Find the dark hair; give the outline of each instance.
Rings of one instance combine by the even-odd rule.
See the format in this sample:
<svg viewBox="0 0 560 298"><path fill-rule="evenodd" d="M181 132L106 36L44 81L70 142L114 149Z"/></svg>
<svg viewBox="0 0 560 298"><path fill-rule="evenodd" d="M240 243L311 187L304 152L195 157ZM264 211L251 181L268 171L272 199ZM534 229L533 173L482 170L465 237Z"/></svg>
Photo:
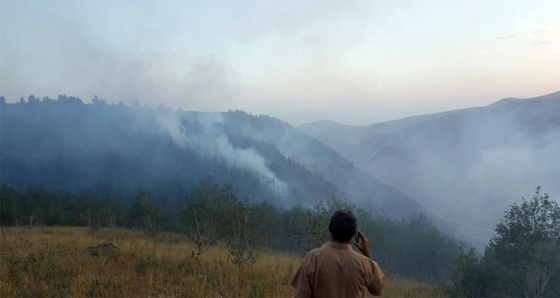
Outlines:
<svg viewBox="0 0 560 298"><path fill-rule="evenodd" d="M329 225L329 230L334 240L341 242L349 242L356 232L357 228L357 221L353 213L347 210L338 210L332 215Z"/></svg>

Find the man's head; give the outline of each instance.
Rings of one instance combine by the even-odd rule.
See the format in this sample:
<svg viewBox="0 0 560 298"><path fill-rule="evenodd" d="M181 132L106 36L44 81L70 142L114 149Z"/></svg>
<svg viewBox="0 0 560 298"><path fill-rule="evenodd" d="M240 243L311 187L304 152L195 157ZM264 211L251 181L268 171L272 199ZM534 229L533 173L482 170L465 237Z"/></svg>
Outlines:
<svg viewBox="0 0 560 298"><path fill-rule="evenodd" d="M332 215L329 225L329 230L333 239L336 241L344 243L350 242L350 241L356 232L357 226L357 221L355 217L352 212L345 210L338 210Z"/></svg>

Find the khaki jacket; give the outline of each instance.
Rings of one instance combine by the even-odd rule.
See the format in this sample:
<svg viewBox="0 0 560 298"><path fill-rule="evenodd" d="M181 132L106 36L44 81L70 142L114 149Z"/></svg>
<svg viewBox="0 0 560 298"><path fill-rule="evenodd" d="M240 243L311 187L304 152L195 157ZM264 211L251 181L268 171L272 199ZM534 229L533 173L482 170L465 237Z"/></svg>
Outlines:
<svg viewBox="0 0 560 298"><path fill-rule="evenodd" d="M313 250L306 255L290 284L297 290L296 297L361 297L365 295L365 288L373 295L380 295L382 290L383 282L383 274L377 263L371 259L353 250L350 244L344 244L331 241L324 244L319 248Z"/></svg>

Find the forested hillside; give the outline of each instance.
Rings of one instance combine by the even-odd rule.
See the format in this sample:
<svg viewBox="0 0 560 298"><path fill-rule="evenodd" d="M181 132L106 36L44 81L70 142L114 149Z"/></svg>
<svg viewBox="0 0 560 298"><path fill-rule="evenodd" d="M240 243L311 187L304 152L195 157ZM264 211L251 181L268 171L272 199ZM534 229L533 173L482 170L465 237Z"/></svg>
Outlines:
<svg viewBox="0 0 560 298"><path fill-rule="evenodd" d="M107 104L103 99L94 98L91 104L85 104L77 97L59 96L56 100L31 96L27 100L21 99L19 103L7 103L2 98L1 113L1 155L2 183L19 188L38 186L53 190L90 193L124 199L128 198L139 189L149 190L170 207L180 199L193 192L202 179L209 178L217 183L234 187L242 199L255 201L266 200L285 207L301 204L312 204L332 196L345 197L373 212L401 218L408 218L423 211L416 202L398 191L382 184L356 168L331 149L282 121L266 116L253 116L240 111L220 113L189 112L178 110Z"/></svg>

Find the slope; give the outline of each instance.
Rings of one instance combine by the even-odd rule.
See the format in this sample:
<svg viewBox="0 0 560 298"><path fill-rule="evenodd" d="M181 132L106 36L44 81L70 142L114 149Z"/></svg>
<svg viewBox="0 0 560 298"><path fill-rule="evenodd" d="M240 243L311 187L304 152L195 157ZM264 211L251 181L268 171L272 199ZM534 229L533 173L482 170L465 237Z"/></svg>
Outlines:
<svg viewBox="0 0 560 298"><path fill-rule="evenodd" d="M218 183L235 186L241 198L252 200L268 200L285 207L301 204L313 204L332 196L345 197L378 214L384 213L399 218L406 218L422 210L416 202L402 193L381 183L348 162L333 150L282 121L265 116L253 116L240 111L221 113L188 112L159 108L145 108L120 105L108 105L101 101L86 105L74 97L60 96L58 100L30 98L27 102L12 104L1 103L1 156L2 183L19 187L38 186L50 189L106 195L127 199L139 188L150 190L170 206L179 206L203 179L209 178Z"/></svg>
<svg viewBox="0 0 560 298"><path fill-rule="evenodd" d="M361 127L341 126L337 129L326 127L321 123L302 125L299 129L319 139L338 151L343 156L381 181L417 198L422 205L458 228L463 238L478 244L485 243L492 234L492 228L510 203L519 201L519 194L531 195L531 189L540 184L554 194L560 191L560 91L548 95L527 99L504 99L486 107L471 108L409 118ZM335 135L329 135L328 131L340 132Z"/></svg>

